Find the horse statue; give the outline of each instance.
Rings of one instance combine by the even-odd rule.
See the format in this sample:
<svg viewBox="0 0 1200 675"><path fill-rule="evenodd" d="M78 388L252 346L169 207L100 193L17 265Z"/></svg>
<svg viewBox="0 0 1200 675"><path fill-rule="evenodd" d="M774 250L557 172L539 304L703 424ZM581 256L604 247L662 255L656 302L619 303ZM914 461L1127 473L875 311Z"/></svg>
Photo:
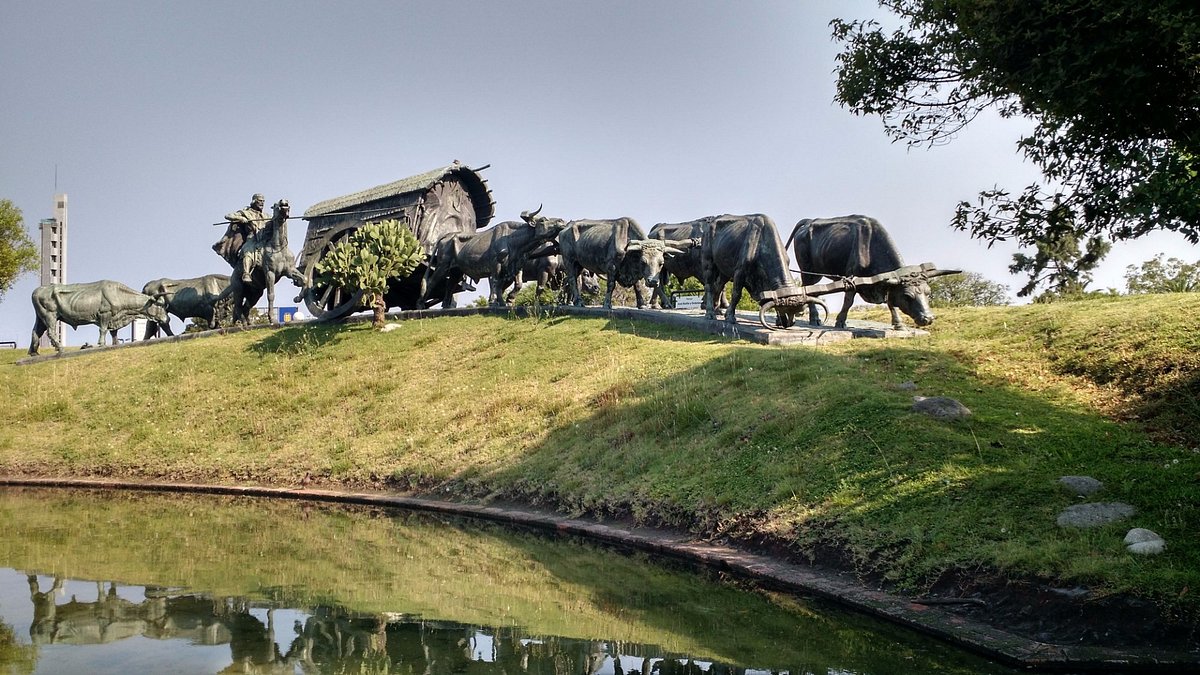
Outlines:
<svg viewBox="0 0 1200 675"><path fill-rule="evenodd" d="M281 199L273 205L273 215L260 230L246 240L239 251L239 263L231 277L229 287L224 290L214 303L229 297L233 297L233 322L245 324L249 322L249 312L266 291L268 300L268 313L272 324L278 324L274 309L275 285L280 278L287 277L298 287L304 287L304 275L295 267L295 259L288 246L287 224L290 214L290 206L287 200Z"/></svg>

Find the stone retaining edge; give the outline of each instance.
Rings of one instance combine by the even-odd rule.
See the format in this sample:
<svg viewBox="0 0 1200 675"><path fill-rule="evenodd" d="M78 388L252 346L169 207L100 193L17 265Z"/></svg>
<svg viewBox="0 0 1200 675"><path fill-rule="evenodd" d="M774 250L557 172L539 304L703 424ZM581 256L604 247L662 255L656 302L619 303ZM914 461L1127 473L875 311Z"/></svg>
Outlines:
<svg viewBox="0 0 1200 675"><path fill-rule="evenodd" d="M875 590L797 565L719 545L705 543L684 535L654 530L630 530L617 526L516 508L468 504L422 497L317 489L160 482L141 482L106 479L0 477L0 487L80 488L232 495L294 499L388 507L472 517L570 534L690 561L755 579L771 586L831 600L839 604L937 638L1010 666L1032 671L1083 671L1160 672L1200 671L1200 654L1180 651L1147 653L1113 648L1048 644L1031 640L934 607L915 603L899 596Z"/></svg>

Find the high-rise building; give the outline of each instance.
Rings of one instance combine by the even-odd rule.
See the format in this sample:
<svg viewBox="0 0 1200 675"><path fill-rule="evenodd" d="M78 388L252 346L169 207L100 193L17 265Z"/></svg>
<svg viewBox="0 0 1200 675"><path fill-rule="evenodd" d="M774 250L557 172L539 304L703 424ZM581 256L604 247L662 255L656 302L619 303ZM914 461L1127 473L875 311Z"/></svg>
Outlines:
<svg viewBox="0 0 1200 675"><path fill-rule="evenodd" d="M41 234L41 285L66 283L67 207L67 194L61 193L54 195L53 218L42 219L39 223ZM48 332L53 330L61 345L64 336L63 324L58 323L54 326L48 327ZM48 334L41 338L41 345L47 347L50 343Z"/></svg>

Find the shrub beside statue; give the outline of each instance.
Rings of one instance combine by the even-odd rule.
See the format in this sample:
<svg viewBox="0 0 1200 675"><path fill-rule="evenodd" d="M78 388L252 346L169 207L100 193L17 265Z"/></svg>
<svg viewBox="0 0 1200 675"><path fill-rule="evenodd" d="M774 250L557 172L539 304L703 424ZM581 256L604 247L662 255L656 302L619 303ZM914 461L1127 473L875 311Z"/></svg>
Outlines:
<svg viewBox="0 0 1200 675"><path fill-rule="evenodd" d="M387 306L384 299L390 281L408 276L425 260L425 254L418 240L404 224L397 220L385 220L364 225L331 247L316 268L319 283L363 290L366 303L373 309L373 326L378 329L383 327Z"/></svg>

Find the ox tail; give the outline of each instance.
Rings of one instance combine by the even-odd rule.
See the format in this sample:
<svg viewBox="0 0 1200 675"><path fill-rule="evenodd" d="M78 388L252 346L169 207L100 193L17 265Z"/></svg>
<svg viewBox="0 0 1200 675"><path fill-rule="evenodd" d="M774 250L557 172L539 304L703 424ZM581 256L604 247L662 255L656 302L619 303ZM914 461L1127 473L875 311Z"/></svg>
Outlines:
<svg viewBox="0 0 1200 675"><path fill-rule="evenodd" d="M801 228L808 225L811 221L811 219L800 219L794 227L784 245L785 251L790 248L793 240Z"/></svg>

